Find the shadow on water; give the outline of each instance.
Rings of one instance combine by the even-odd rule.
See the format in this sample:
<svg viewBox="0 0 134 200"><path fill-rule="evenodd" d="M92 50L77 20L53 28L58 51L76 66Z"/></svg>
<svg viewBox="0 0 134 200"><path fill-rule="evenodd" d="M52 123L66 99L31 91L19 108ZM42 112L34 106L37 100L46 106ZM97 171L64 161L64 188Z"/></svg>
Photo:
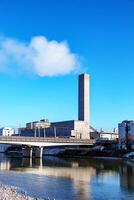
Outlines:
<svg viewBox="0 0 134 200"><path fill-rule="evenodd" d="M17 186L28 192L30 195L42 198L45 196L48 196L57 200L96 200L115 199L121 200L123 199L132 200L134 196L134 164L121 161L117 160L87 159L80 159L76 158L62 159L56 157L48 156L41 159L15 158L10 158L0 155L0 180L2 183Z"/></svg>

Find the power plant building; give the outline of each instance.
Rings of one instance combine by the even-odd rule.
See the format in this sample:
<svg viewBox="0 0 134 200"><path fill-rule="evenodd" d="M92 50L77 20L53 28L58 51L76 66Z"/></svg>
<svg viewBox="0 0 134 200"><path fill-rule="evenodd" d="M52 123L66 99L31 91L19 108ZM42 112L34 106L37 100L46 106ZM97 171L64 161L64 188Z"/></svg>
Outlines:
<svg viewBox="0 0 134 200"><path fill-rule="evenodd" d="M53 137L72 137L82 139L90 139L90 129L91 131L89 116L90 108L89 110L90 92L90 86L89 88L90 83L90 79L88 74L81 74L80 76L79 74L78 85L78 120L72 120L57 122L51 122L51 123L45 120L46 121L41 120L41 121L27 123L26 126L26 128L20 128L19 131L20 135L26 136L30 136Z"/></svg>

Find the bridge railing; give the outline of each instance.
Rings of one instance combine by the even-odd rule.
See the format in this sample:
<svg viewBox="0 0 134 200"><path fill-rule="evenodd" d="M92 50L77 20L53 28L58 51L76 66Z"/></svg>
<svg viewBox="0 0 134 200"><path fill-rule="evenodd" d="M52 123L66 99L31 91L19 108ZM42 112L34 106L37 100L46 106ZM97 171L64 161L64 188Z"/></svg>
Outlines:
<svg viewBox="0 0 134 200"><path fill-rule="evenodd" d="M10 142L8 141L21 142L39 142L44 143L42 142L55 143L73 143L88 144L95 144L96 142L96 140L92 139L77 139L73 138L75 139L71 138L60 138L46 137L48 138L44 137L46 138L42 137L32 137L16 136L0 136L0 141L6 141Z"/></svg>

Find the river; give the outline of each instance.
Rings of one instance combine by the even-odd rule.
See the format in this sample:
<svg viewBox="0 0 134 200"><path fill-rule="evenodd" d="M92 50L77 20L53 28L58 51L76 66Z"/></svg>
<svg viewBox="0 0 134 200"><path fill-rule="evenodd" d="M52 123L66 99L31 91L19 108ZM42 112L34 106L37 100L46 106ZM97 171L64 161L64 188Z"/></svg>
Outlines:
<svg viewBox="0 0 134 200"><path fill-rule="evenodd" d="M47 157L47 156L42 159L11 158L9 158L1 154L0 155L0 183L11 186L17 187L19 191L25 191L29 195L33 197L43 198L48 197L53 200L53 199L58 200L134 200L134 164L124 161L104 159L60 159L56 157Z"/></svg>

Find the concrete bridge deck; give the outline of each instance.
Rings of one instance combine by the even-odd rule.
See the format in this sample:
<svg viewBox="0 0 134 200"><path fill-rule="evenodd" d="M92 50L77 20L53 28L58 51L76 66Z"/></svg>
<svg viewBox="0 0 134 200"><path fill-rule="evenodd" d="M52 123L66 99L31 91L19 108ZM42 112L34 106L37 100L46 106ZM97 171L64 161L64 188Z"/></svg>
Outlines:
<svg viewBox="0 0 134 200"><path fill-rule="evenodd" d="M39 157L41 158L43 154L43 147L55 146L66 146L87 145L93 145L95 144L95 140L76 139L64 138L57 138L35 137L31 137L13 136L4 137L6 136L0 136L0 144L6 144L17 145L21 145L22 147L23 158L24 157L32 157L33 155L33 147L35 150L35 157Z"/></svg>
<svg viewBox="0 0 134 200"><path fill-rule="evenodd" d="M30 137L14 136L10 136L6 137L4 136L0 136L0 144L4 144L21 145L31 146L40 147L56 146L60 146L79 145L94 145L96 142L96 140L91 139L79 139L65 138L43 137Z"/></svg>
<svg viewBox="0 0 134 200"><path fill-rule="evenodd" d="M107 141L109 140L104 141L92 139L83 139L67 138L63 138L45 137L31 137L13 136L4 137L6 136L0 136L0 144L20 145L24 148L22 148L23 156L26 157L32 157L33 147L35 150L35 157L42 157L43 149L43 147L48 147L65 146L92 146L96 144L97 145L112 144L113 142L113 144L117 141Z"/></svg>

